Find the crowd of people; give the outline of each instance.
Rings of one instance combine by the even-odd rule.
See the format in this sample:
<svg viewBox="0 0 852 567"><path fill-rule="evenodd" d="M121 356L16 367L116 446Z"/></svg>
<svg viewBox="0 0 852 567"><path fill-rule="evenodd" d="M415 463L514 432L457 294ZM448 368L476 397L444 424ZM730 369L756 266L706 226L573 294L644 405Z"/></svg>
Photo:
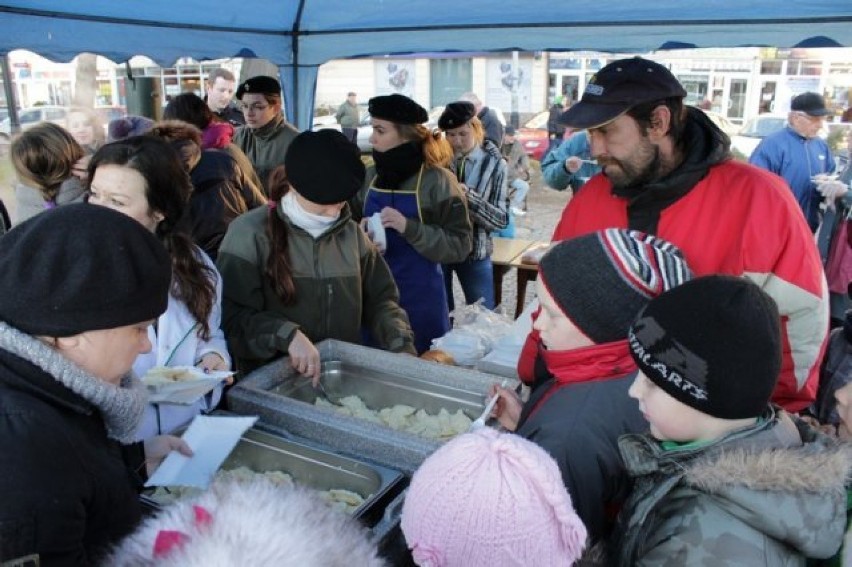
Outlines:
<svg viewBox="0 0 852 567"><path fill-rule="evenodd" d="M454 275L467 302L494 309L492 239L523 213L530 166L514 136L472 92L447 105L432 132L425 108L399 93L370 99L372 162L366 167L351 131L361 120L354 91L336 116L345 130L297 131L282 115L281 85L274 77L256 76L239 83L224 69L209 75L205 99L189 92L172 98L158 123L138 116L116 120L104 131L83 108L70 112L67 127L43 123L21 134L12 142L17 218L0 221L0 454L0 560L52 565L385 564L363 527L301 488L284 488L265 481L223 481L142 521L138 496L142 484L169 452L193 453L174 432L220 405L229 379L189 406L148 402L141 378L154 367L193 366L204 372L238 371L238 377L285 355L296 373L318 383L322 366L316 343L331 338L415 357L451 329ZM749 164L732 160L729 139L699 110L684 105L686 91L667 68L638 56L612 62L597 73L579 101L554 104L552 147L541 166L551 186L573 192L539 265L532 325L516 366L523 388L491 387L498 430L489 427L460 435L430 455L412 477L401 513L401 530L413 562L426 566L547 565L804 565L852 564L852 547L844 550L852 453L852 310L837 314L830 334L830 292L848 299L852 269L849 170L834 179L831 153L813 140L825 108L820 96L809 92L793 99L788 130L764 141ZM831 245L821 257L813 232L819 229ZM560 144L558 128L578 131Z"/></svg>

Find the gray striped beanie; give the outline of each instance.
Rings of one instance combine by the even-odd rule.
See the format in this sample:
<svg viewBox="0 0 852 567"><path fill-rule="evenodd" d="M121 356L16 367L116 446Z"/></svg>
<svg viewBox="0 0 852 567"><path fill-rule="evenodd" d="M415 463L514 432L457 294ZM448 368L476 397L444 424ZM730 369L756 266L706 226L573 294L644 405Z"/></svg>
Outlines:
<svg viewBox="0 0 852 567"><path fill-rule="evenodd" d="M671 243L642 232L622 229L607 229L557 243L541 260L539 272L542 282L566 316L597 345L626 339L631 325L642 308L654 297L690 279L692 275L680 250Z"/></svg>

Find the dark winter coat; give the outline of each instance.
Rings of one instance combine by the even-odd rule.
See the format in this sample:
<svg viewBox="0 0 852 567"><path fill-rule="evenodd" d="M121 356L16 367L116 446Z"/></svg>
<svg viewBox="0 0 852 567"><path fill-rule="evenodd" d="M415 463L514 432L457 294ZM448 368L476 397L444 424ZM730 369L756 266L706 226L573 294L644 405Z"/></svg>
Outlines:
<svg viewBox="0 0 852 567"><path fill-rule="evenodd" d="M241 214L264 203L246 183L235 161L226 153L219 150L204 150L198 163L190 173L193 190L190 200L190 231L194 242L215 261L219 246L231 221Z"/></svg>
<svg viewBox="0 0 852 567"><path fill-rule="evenodd" d="M106 549L131 531L141 518L137 492L142 480L134 471L143 469L144 461L140 443L124 447L109 437L109 431L101 412L93 404L64 384L70 381L96 380L33 338L15 331L0 323L0 475L0 562L33 555L42 567L60 565L77 566L95 564Z"/></svg>
<svg viewBox="0 0 852 567"><path fill-rule="evenodd" d="M526 404L517 433L545 449L557 462L577 513L586 526L592 543L607 535L615 517L618 503L626 498L628 480L618 452L618 439L621 435L648 430L648 425L635 402L627 393L636 373L632 373L621 378L560 385L553 380L543 383L534 390Z"/></svg>

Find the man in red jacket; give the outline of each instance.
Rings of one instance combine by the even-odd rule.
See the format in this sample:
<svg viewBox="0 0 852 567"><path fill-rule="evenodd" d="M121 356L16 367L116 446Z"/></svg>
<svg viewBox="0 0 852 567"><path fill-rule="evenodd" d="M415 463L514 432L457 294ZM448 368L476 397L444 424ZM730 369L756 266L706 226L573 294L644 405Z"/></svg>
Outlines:
<svg viewBox="0 0 852 567"><path fill-rule="evenodd" d="M820 259L808 226L794 197L781 178L730 158L730 140L699 110L683 106L686 92L669 70L657 63L637 57L611 62L591 79L580 100L562 118L572 129L588 129L591 154L603 168L568 204L553 235L554 242L610 227L635 229L662 237L680 248L696 276L717 273L747 277L776 300L781 315L784 345L781 376L772 400L791 411L801 411L814 400L818 381L818 371L828 332L828 295ZM520 377L531 381L535 336L531 336L519 362Z"/></svg>

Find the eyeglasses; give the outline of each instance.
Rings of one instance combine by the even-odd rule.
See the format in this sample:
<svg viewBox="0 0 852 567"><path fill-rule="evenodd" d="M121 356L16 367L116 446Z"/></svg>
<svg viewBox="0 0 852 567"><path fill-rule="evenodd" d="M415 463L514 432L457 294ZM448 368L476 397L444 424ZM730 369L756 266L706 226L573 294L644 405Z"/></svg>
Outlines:
<svg viewBox="0 0 852 567"><path fill-rule="evenodd" d="M803 111L793 111L794 114L807 120L814 123L823 121L826 118L823 116L813 116Z"/></svg>
<svg viewBox="0 0 852 567"><path fill-rule="evenodd" d="M267 105L257 103L249 105L244 104L240 102L239 108L243 113L256 112L263 112L268 109L270 105L266 104Z"/></svg>

